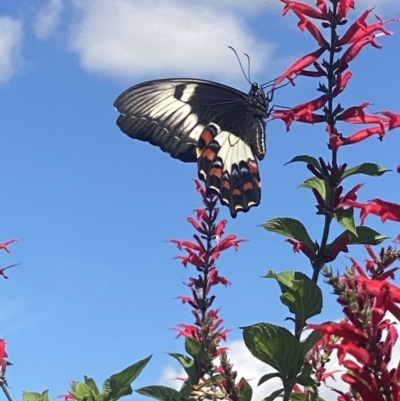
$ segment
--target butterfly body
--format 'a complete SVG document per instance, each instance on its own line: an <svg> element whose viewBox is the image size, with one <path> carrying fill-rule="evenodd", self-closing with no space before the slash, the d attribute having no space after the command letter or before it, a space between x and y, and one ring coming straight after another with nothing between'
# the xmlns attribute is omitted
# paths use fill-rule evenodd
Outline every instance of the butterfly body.
<svg viewBox="0 0 400 401"><path fill-rule="evenodd" d="M217 194L223 203L229 206L232 216L236 216L238 211L247 211L251 207L259 204L261 195L258 167L256 159L262 160L266 152L265 139L265 120L268 116L268 99L261 85L253 83L248 94L218 83L196 79L161 79L138 84L124 91L113 104L120 114L116 123L124 133L133 138L148 142L159 147L173 157L186 162L197 162L199 178L204 181L208 192Z"/></svg>

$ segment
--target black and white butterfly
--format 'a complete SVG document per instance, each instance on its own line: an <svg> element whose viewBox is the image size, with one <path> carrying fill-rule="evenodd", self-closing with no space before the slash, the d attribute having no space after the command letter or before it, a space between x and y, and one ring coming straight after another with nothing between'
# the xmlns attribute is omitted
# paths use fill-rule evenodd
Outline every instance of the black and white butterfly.
<svg viewBox="0 0 400 401"><path fill-rule="evenodd" d="M122 131L130 137L156 145L173 157L186 162L198 162L198 177L204 182L208 193L217 194L222 203L228 206L233 217L240 211L246 211L260 203L261 194L259 173L257 160L262 160L266 152L265 137L265 120L269 115L269 98L265 93L262 85L253 83L248 94L227 86L206 80L177 78L154 80L138 84L124 91L113 104L120 114L116 123Z"/></svg>

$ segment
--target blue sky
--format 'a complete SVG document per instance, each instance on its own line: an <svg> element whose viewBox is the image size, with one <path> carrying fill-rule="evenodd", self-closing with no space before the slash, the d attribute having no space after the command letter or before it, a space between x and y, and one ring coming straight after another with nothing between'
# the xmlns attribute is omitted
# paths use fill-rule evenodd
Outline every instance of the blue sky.
<svg viewBox="0 0 400 401"><path fill-rule="evenodd" d="M191 273L173 259L179 253L167 239L191 237L192 231L185 219L201 202L194 189L196 165L181 163L148 144L131 140L117 129L113 100L126 88L144 80L168 77L193 77L213 80L247 91L249 87L229 46L250 55L252 79L262 83L282 73L294 59L317 48L307 33L299 33L293 14L281 19L281 4L274 0L205 0L196 3L185 0L14 0L0 3L0 113L1 153L0 240L23 238L18 244L11 245L12 254L1 253L1 264L22 263L9 272L10 280L1 280L3 306L0 313L1 333L6 339L11 363L7 375L13 397L21 399L21 390L41 391L50 387L52 398L66 391L70 380L82 380L84 373L101 382L109 375L152 353L154 358L136 383L136 387L156 383L175 365L164 352L182 352L182 342L168 329L182 322L191 322L190 310L172 298L187 294L183 283ZM233 284L227 289L218 289L216 302L233 341L242 337L238 327L262 321L285 325L286 310L279 306L277 285L259 277L271 269L310 271L306 258L294 254L284 238L268 233L256 226L275 216L292 216L305 222L312 238L320 238L322 220L315 217L314 199L308 191L297 187L309 174L301 165L282 166L297 154L329 157L323 127L294 124L288 134L281 121L271 121L267 128L267 156L260 166L262 181L262 204L232 221L227 208L222 208L221 217L230 219L226 231L247 239L238 252L230 251L223 254L218 268ZM378 38L384 49L368 48L349 66L354 75L340 101L345 107L371 101L370 111L389 109L400 113L399 35ZM368 160L394 170L399 163L399 130L390 132L381 144L374 137L357 146L341 149L339 161L354 165ZM361 177L366 184L359 192L361 201L378 197L399 202L399 174L389 173L380 178ZM317 82L302 78L295 87L288 86L275 93L274 104L290 106L315 97ZM349 14L351 20L367 7L377 6L373 12L385 19L400 15L399 0L357 1L357 11ZM231 346L240 367L253 369L245 376L256 377L263 371L248 360L244 351L235 343ZM377 217L369 217L366 224L392 237L400 231L395 223L380 224ZM340 317L340 310L325 288L325 308L321 321ZM331 267L342 270L350 261L343 255ZM352 248L352 255L361 261L367 257L361 248ZM348 188L361 180L357 177L347 183ZM387 28L398 31L400 25L393 23Z"/></svg>

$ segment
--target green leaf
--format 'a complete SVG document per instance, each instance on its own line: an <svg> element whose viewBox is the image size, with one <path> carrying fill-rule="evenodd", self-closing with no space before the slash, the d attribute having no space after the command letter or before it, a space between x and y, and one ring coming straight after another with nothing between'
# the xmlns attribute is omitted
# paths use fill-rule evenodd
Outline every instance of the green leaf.
<svg viewBox="0 0 400 401"><path fill-rule="evenodd" d="M299 186L302 187L310 189L316 189L324 200L326 201L329 188L326 181L317 177L311 177L305 181Z"/></svg>
<svg viewBox="0 0 400 401"><path fill-rule="evenodd" d="M187 337L185 339L185 349L188 354L195 358L199 358L203 352L200 342L199 342L193 338Z"/></svg>
<svg viewBox="0 0 400 401"><path fill-rule="evenodd" d="M50 399L48 395L49 390L46 390L41 393L35 392L33 392L23 391L23 400L26 401L50 401Z"/></svg>
<svg viewBox="0 0 400 401"><path fill-rule="evenodd" d="M160 401L178 401L184 398L179 392L172 388L167 387L165 386L153 385L134 390L139 394L154 398Z"/></svg>
<svg viewBox="0 0 400 401"><path fill-rule="evenodd" d="M96 395L90 386L82 382L72 382L71 385L71 392L75 397L78 401L96 401L97 399Z"/></svg>
<svg viewBox="0 0 400 401"><path fill-rule="evenodd" d="M353 234L357 236L356 225L355 227L354 216L354 210L351 206L347 209L342 209L338 212L333 214L336 220L337 220L340 225L349 231Z"/></svg>
<svg viewBox="0 0 400 401"><path fill-rule="evenodd" d="M176 359L181 365L182 366L189 377L192 383L197 384L199 379L201 379L197 377L196 371L194 367L194 360L188 356L182 354L176 353L168 353L168 356L169 355Z"/></svg>
<svg viewBox="0 0 400 401"><path fill-rule="evenodd" d="M275 278L280 286L282 294L280 298L283 304L289 308L290 312L296 315L296 318L300 320L302 324L311 317L320 313L322 308L322 292L318 286L307 276L300 272L288 271L277 273L269 271L265 278Z"/></svg>
<svg viewBox="0 0 400 401"><path fill-rule="evenodd" d="M149 357L145 358L130 366L126 368L120 372L112 375L103 384L104 393L105 393L104 401L115 401L123 396L132 394L131 383L138 377L141 372L151 359L151 354Z"/></svg>
<svg viewBox="0 0 400 401"><path fill-rule="evenodd" d="M279 378L282 376L277 372L273 373L269 373L264 375L260 378L258 383L257 386L259 386L264 383L273 378Z"/></svg>
<svg viewBox="0 0 400 401"><path fill-rule="evenodd" d="M94 380L91 378L87 376L84 376L84 381L87 386L90 387L93 392L97 395L101 394L100 393L98 388Z"/></svg>
<svg viewBox="0 0 400 401"><path fill-rule="evenodd" d="M245 344L252 354L258 359L271 366L284 376L295 377L303 364L303 359L299 347L298 341L291 332L284 328L266 323L259 323L251 326L243 327L243 336Z"/></svg>
<svg viewBox="0 0 400 401"><path fill-rule="evenodd" d="M384 241L384 240L390 238L386 236L385 236L366 226L358 226L357 228L356 226L357 237L352 236L351 240L350 240L349 244L357 244L374 245L378 245Z"/></svg>
<svg viewBox="0 0 400 401"><path fill-rule="evenodd" d="M283 388L276 390L269 395L269 396L264 398L262 401L272 401L276 399L284 390Z"/></svg>
<svg viewBox="0 0 400 401"><path fill-rule="evenodd" d="M315 330L313 330L308 336L308 337L300 342L300 348L301 354L302 354L304 358L310 350L321 340L322 336L322 335L319 331Z"/></svg>
<svg viewBox="0 0 400 401"><path fill-rule="evenodd" d="M303 243L314 253L316 252L316 248L315 244L311 239L306 229L303 224L299 221L295 219L291 218L275 218L268 221L261 225L264 228L268 231L274 232L290 238L292 238Z"/></svg>
<svg viewBox="0 0 400 401"><path fill-rule="evenodd" d="M380 176L387 172L392 170L390 170L386 169L374 163L363 163L363 164L355 166L351 168L346 169L344 173L342 175L342 180L352 175L359 174L363 174L371 176Z"/></svg>
<svg viewBox="0 0 400 401"><path fill-rule="evenodd" d="M298 155L300 156L296 156L291 160L289 162L285 163L285 165L296 162L303 162L311 165L321 172L322 171L321 168L319 161L313 157L306 155Z"/></svg>
<svg viewBox="0 0 400 401"><path fill-rule="evenodd" d="M192 383L189 377L183 383L179 391L182 397L187 398L189 398L192 390ZM197 382L196 384L198 384Z"/></svg>
<svg viewBox="0 0 400 401"><path fill-rule="evenodd" d="M240 394L239 401L251 401L252 396L253 392L252 388L248 383L246 379L242 378L241 378L239 382L239 387L243 389L241 390Z"/></svg>

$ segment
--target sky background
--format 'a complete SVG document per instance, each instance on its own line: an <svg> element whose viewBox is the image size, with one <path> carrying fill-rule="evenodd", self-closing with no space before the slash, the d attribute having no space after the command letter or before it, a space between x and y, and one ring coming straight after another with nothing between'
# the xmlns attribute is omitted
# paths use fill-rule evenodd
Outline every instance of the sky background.
<svg viewBox="0 0 400 401"><path fill-rule="evenodd" d="M69 380L82 380L85 373L100 383L110 375L151 354L155 355L133 387L166 382L168 375L179 375L178 365L164 352L183 352L183 343L170 328L182 322L192 323L191 310L173 298L179 295L189 295L184 283L194 271L185 270L175 257L180 253L167 239L191 237L193 233L186 219L201 202L192 180L197 177L196 165L180 163L151 145L130 139L117 129L113 101L125 89L144 80L172 77L190 77L214 80L247 92L249 87L229 46L234 46L246 66L245 51L251 57L251 79L263 83L282 73L295 59L318 48L308 33L299 33L296 18L291 13L281 19L282 4L274 0L168 0L1 0L0 7L0 117L1 152L0 241L16 237L24 240L10 246L12 254L0 253L1 266L22 263L9 272L10 280L0 280L2 299L0 335L6 338L9 358L14 365L6 372L14 400L21 400L21 390L40 391L50 388L52 398L67 391ZM230 219L226 231L248 240L238 250L223 253L217 268L233 285L218 289L215 306L220 306L225 328L230 328L231 357L240 371L255 384L266 368L252 359L240 343L241 333L239 327L263 321L285 326L286 309L278 303L277 283L259 277L270 271L297 270L311 274L306 258L294 253L283 237L266 232L257 225L277 216L291 216L304 222L312 238L321 237L322 219L315 215L315 202L310 192L297 186L310 175L303 164L283 165L298 154L329 157L324 127L294 124L287 134L282 121L270 121L267 128L267 156L260 166L262 181L262 204L232 221L227 208L222 206L220 217ZM370 113L385 109L400 112L399 34L378 38L384 49L366 47L350 67L354 75L339 102L346 107L370 101ZM382 143L373 137L357 146L340 149L340 162L355 165L368 160L394 170L399 163L399 130L390 131ZM399 203L399 175L391 172L378 179L359 175L346 182L347 190L360 181L367 183L359 192L360 201L378 197ZM295 87L287 86L275 93L274 104L289 106L317 97L317 81L299 77ZM399 0L359 1L348 19L352 20L370 6L382 19L400 16ZM340 309L324 284L324 314L312 320L318 322L340 318ZM369 217L366 224L393 238L400 230L394 222L382 225L377 217ZM342 271L350 262L346 255L341 255L331 266ZM350 254L361 262L367 257L362 247L353 247ZM257 393L257 400L269 393L265 384ZM399 23L386 26L393 31L399 30ZM343 133L350 134L353 127L343 126ZM332 235L342 232L336 226Z"/></svg>

